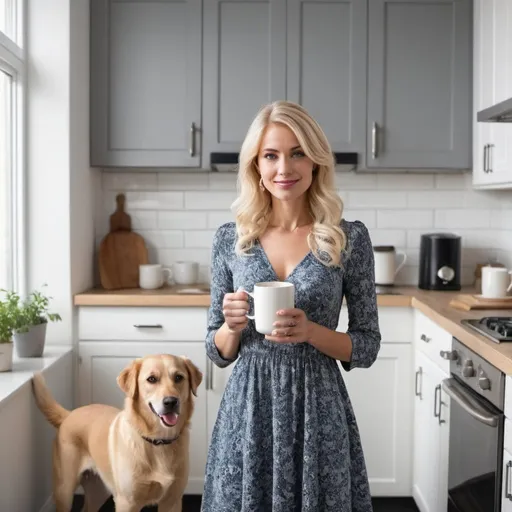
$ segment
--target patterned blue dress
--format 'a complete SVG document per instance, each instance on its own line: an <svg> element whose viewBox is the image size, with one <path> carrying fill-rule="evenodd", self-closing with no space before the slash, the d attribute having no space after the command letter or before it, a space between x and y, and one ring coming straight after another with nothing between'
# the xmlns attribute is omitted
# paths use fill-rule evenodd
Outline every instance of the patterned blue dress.
<svg viewBox="0 0 512 512"><path fill-rule="evenodd" d="M242 332L238 358L228 360L221 357L214 343L214 335L224 322L222 304L225 293L232 292L241 286L250 291L257 282L279 280L262 247L257 243L248 257L235 255L236 229L234 223L226 223L218 229L213 240L211 297L206 340L207 354L218 367L225 367L236 362L223 395L209 448L201 512L372 512L372 507L365 461L353 409L337 361L306 343L277 344L267 340L256 331L252 320ZM364 223L344 221L340 224L347 236L347 250L343 253L342 268L329 268L318 261L310 251L286 279L295 285L295 305L306 313L309 319L332 330L337 328L342 301L345 295L349 316L349 333L353 344L352 360L342 364L345 370L371 366L381 348L375 289L373 252L369 234Z"/></svg>

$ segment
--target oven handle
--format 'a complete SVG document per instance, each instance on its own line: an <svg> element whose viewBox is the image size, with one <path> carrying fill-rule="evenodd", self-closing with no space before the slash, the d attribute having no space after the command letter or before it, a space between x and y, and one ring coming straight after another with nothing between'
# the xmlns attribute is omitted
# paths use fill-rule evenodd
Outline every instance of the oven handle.
<svg viewBox="0 0 512 512"><path fill-rule="evenodd" d="M468 393L464 389L454 378L451 378L443 380L442 385L443 389L449 397L453 400L475 419L486 425L497 428L499 420L499 415L495 414L489 410L479 402L478 402Z"/></svg>

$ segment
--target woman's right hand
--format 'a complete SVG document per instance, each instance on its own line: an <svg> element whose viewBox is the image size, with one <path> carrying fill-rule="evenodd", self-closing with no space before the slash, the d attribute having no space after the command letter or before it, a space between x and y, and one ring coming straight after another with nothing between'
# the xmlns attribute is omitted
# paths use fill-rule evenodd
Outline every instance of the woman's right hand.
<svg viewBox="0 0 512 512"><path fill-rule="evenodd" d="M249 310L248 295L244 290L239 290L233 293L228 293L224 295L223 304L223 313L227 327L232 332L240 332L248 325L248 319L246 315Z"/></svg>

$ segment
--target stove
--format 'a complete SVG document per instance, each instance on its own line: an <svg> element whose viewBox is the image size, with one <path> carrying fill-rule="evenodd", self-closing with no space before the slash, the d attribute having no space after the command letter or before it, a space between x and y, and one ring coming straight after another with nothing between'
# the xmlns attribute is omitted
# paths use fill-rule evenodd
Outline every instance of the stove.
<svg viewBox="0 0 512 512"><path fill-rule="evenodd" d="M474 319L462 320L461 323L485 336L496 343L507 342L512 342L512 317L503 317L494 316L490 317L486 317L479 319Z"/></svg>

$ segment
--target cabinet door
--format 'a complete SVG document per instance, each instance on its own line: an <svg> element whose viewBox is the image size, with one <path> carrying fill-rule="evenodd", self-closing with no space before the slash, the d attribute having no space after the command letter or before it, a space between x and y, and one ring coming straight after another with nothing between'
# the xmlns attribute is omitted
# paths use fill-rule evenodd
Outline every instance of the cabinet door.
<svg viewBox="0 0 512 512"><path fill-rule="evenodd" d="M470 102L472 89L471 64L471 0L373 0L369 2L368 95L367 140L367 168L469 168L471 161L471 145Z"/></svg>
<svg viewBox="0 0 512 512"><path fill-rule="evenodd" d="M286 60L286 0L264 0L256 2L252 0L205 0L204 5L204 31L203 140L203 164L208 165L211 152L238 152L249 127L258 110L266 103L285 98Z"/></svg>
<svg viewBox="0 0 512 512"><path fill-rule="evenodd" d="M124 395L118 386L116 380L119 374L133 359L151 354L168 353L188 356L198 368L206 375L206 356L203 342L174 342L170 343L156 342L105 342L80 342L79 347L79 373L80 405L95 403L107 404L119 408L123 407ZM195 408L191 423L190 460L190 473L188 485L186 490L187 494L202 494L207 451L207 426L206 409L207 395L204 380L198 390L198 395L195 400Z"/></svg>
<svg viewBox="0 0 512 512"><path fill-rule="evenodd" d="M411 487L412 453L412 405L413 401L412 350L411 344L401 344L387 343L382 345L378 358L370 368L362 370L356 369L349 372L342 371L356 417L359 429L368 472L372 496L409 496Z"/></svg>
<svg viewBox="0 0 512 512"><path fill-rule="evenodd" d="M442 381L449 376L438 367L420 350L415 350L415 398L414 411L413 478L413 495L420 512L447 512L448 483L449 399L442 389Z"/></svg>
<svg viewBox="0 0 512 512"><path fill-rule="evenodd" d="M367 0L287 0L287 99L302 104L319 123L325 132L334 151L346 151L357 152L364 156L365 140L366 78L367 44Z"/></svg>
<svg viewBox="0 0 512 512"><path fill-rule="evenodd" d="M198 167L200 163L197 130L201 124L201 20L202 0L91 0L91 166L147 167L162 166Z"/></svg>

